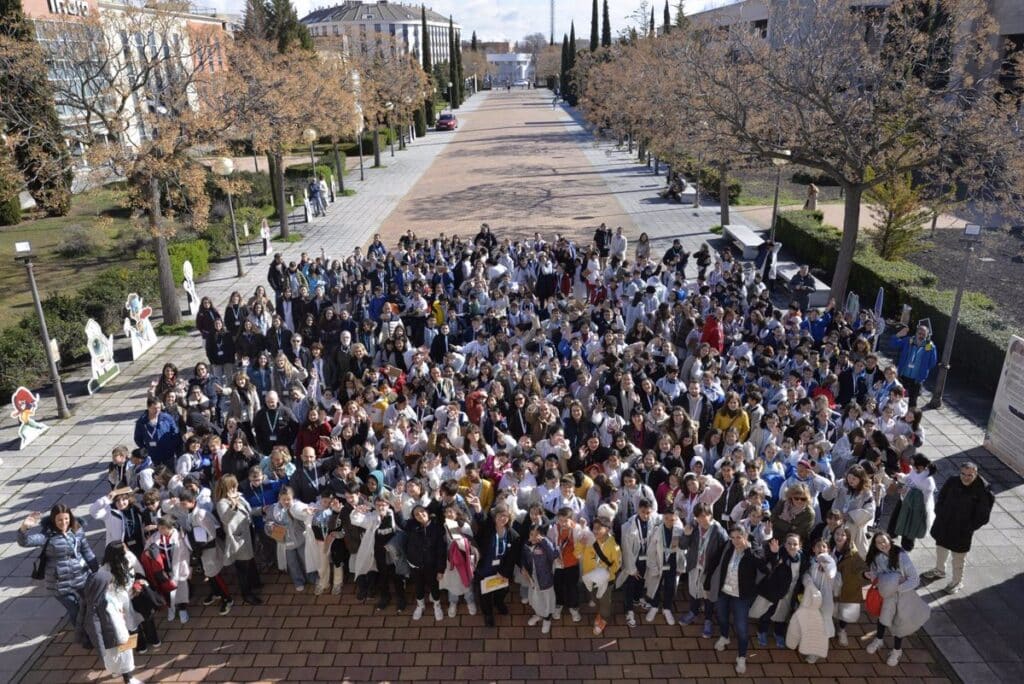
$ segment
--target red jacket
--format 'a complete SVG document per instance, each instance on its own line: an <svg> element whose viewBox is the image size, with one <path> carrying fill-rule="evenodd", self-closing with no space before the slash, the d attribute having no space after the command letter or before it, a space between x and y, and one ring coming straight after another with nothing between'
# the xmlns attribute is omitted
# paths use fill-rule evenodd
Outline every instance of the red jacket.
<svg viewBox="0 0 1024 684"><path fill-rule="evenodd" d="M308 425L303 426L297 435L295 452L298 456L306 446L312 447L315 451L318 458L323 457L330 449L330 437L332 430L331 424L327 421L323 421L313 429ZM326 436L329 439L321 439Z"/></svg>
<svg viewBox="0 0 1024 684"><path fill-rule="evenodd" d="M724 332L722 324L718 321L716 317L709 315L705 320L700 340L701 343L707 343L721 354L724 350Z"/></svg>

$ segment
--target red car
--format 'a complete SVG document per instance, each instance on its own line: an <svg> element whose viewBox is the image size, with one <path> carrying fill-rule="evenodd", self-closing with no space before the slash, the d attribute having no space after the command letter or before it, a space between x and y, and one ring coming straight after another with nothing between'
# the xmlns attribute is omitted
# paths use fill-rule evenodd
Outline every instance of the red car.
<svg viewBox="0 0 1024 684"><path fill-rule="evenodd" d="M455 115L450 113L442 113L439 117L436 123L436 131L451 130L455 130L458 125L458 121Z"/></svg>

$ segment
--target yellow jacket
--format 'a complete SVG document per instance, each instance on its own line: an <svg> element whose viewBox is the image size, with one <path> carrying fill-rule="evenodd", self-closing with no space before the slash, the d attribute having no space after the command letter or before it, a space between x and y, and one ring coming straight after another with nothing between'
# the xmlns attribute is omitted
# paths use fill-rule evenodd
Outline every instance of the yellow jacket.
<svg viewBox="0 0 1024 684"><path fill-rule="evenodd" d="M488 480L481 478L480 483L480 490L478 496L483 512L489 511L494 501L495 494L493 484ZM474 484L466 477L462 477L458 483L459 487L462 492L473 492L475 488Z"/></svg>
<svg viewBox="0 0 1024 684"><path fill-rule="evenodd" d="M594 542L593 536L588 535L583 539L577 542L575 550L576 556L580 559L581 573L585 574L599 567L608 567L597 556L593 546ZM609 584L613 582L621 566L621 555L620 548L614 537L609 534L605 541L599 545L606 558L613 563L609 569Z"/></svg>
<svg viewBox="0 0 1024 684"><path fill-rule="evenodd" d="M715 415L713 421L713 427L723 432L727 431L730 427L736 427L739 434L739 441L742 442L746 441L749 435L751 427L749 417L745 410L741 409L736 417L731 417L726 414L724 409L720 409Z"/></svg>

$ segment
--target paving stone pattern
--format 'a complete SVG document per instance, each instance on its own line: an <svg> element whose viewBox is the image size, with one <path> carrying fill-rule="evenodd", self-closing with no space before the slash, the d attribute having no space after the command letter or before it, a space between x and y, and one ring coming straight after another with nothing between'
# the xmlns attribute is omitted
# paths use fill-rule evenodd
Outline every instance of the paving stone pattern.
<svg viewBox="0 0 1024 684"><path fill-rule="evenodd" d="M587 624L557 623L548 637L529 627L518 602L494 630L485 630L481 616L462 616L435 624L429 613L420 621L357 602L349 586L340 597L296 594L284 575L267 577L264 606L238 605L224 618L212 607L192 606L189 624L158 622L165 645L136 659L143 681L672 681L734 678L734 651L715 652L696 626L642 625L630 630L619 614L600 639L593 637ZM392 158L384 151L384 169L367 169L366 181L346 180L358 195L338 200L327 217L299 227L304 241L283 246L287 259L305 251L343 256L383 227L386 241L411 226L421 236L432 230L475 234L480 221L529 236L535 227L587 237L599 221L623 226L632 240L646 230L659 250L679 236L689 250L714 237L707 229L718 222L716 209L665 204L653 195L665 182L610 145L596 142L565 109L551 110L545 91L478 95L458 112L463 125L455 134L433 133ZM94 398L75 398L76 413L23 452L8 451L0 468L0 681L69 682L105 680L97 656L73 644L69 632L55 634L63 609L28 577L35 554L17 548L14 532L27 511L44 509L61 499L84 514L88 503L108 490L102 471L112 445L131 441L131 421L140 414L145 389L167 359L187 368L203 357L198 337L164 339L140 362L125 365L121 376ZM964 402L960 413L956 406L925 414L930 454L941 457L940 472L947 477L964 458L974 458L999 492L992 525L981 533L970 557L966 590L955 597L938 599L928 633L905 641L905 660L895 669L862 651L868 624L850 626L851 647L832 649L827 660L810 666L788 649L752 647L746 679L824 681L1020 681L1020 641L1007 623L1024 612L1019 576L1024 509L1019 477L973 446L980 443L984 401ZM503 200L486 209L492 193L466 192L466 173L478 185L499 191L520 179L512 167L522 165L522 179L540 175L542 163L566 176L572 166L572 190L587 197L568 216L540 191L550 184L550 198L563 191L565 179L532 178L523 193L540 207L535 217L527 204ZM218 265L198 289L222 306L234 288L249 293L266 279L267 259L262 259L238 282L232 262ZM924 544L913 555L920 569L928 568L933 550ZM102 527L89 520L90 539L102 543ZM443 206L443 221L429 222L430 209ZM457 191L448 196L434 181L438 177ZM14 429L5 423L0 440L14 439ZM956 671L935 656L936 645ZM43 419L53 406L44 399Z"/></svg>

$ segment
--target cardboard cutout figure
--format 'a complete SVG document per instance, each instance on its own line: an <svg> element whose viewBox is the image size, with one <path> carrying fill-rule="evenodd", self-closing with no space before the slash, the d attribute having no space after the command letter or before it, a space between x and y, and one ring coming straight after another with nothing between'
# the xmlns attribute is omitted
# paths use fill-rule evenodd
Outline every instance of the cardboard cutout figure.
<svg viewBox="0 0 1024 684"><path fill-rule="evenodd" d="M261 222L260 233L263 244L263 252L264 256L272 255L273 249L271 242L272 238L270 226L267 218L263 218Z"/></svg>
<svg viewBox="0 0 1024 684"><path fill-rule="evenodd" d="M20 438L20 444L19 449L23 449L48 430L49 426L35 421L33 417L38 407L39 397L21 385L12 395L11 403L14 409L11 416L19 421L18 434Z"/></svg>
<svg viewBox="0 0 1024 684"><path fill-rule="evenodd" d="M95 393L120 373L120 368L114 360L114 353L113 336L105 335L100 325L94 320L90 318L85 325L88 346L91 358L92 377L86 386L90 395Z"/></svg>
<svg viewBox="0 0 1024 684"><path fill-rule="evenodd" d="M185 260L182 267L184 280L183 287L187 295L188 305L188 315L195 317L199 310L200 300L197 294L194 281L194 271L190 260Z"/></svg>
<svg viewBox="0 0 1024 684"><path fill-rule="evenodd" d="M150 320L152 313L151 307L143 306L143 299L136 293L130 293L125 304L127 315L124 321L124 332L131 342L132 359L136 360L156 343L157 336Z"/></svg>

